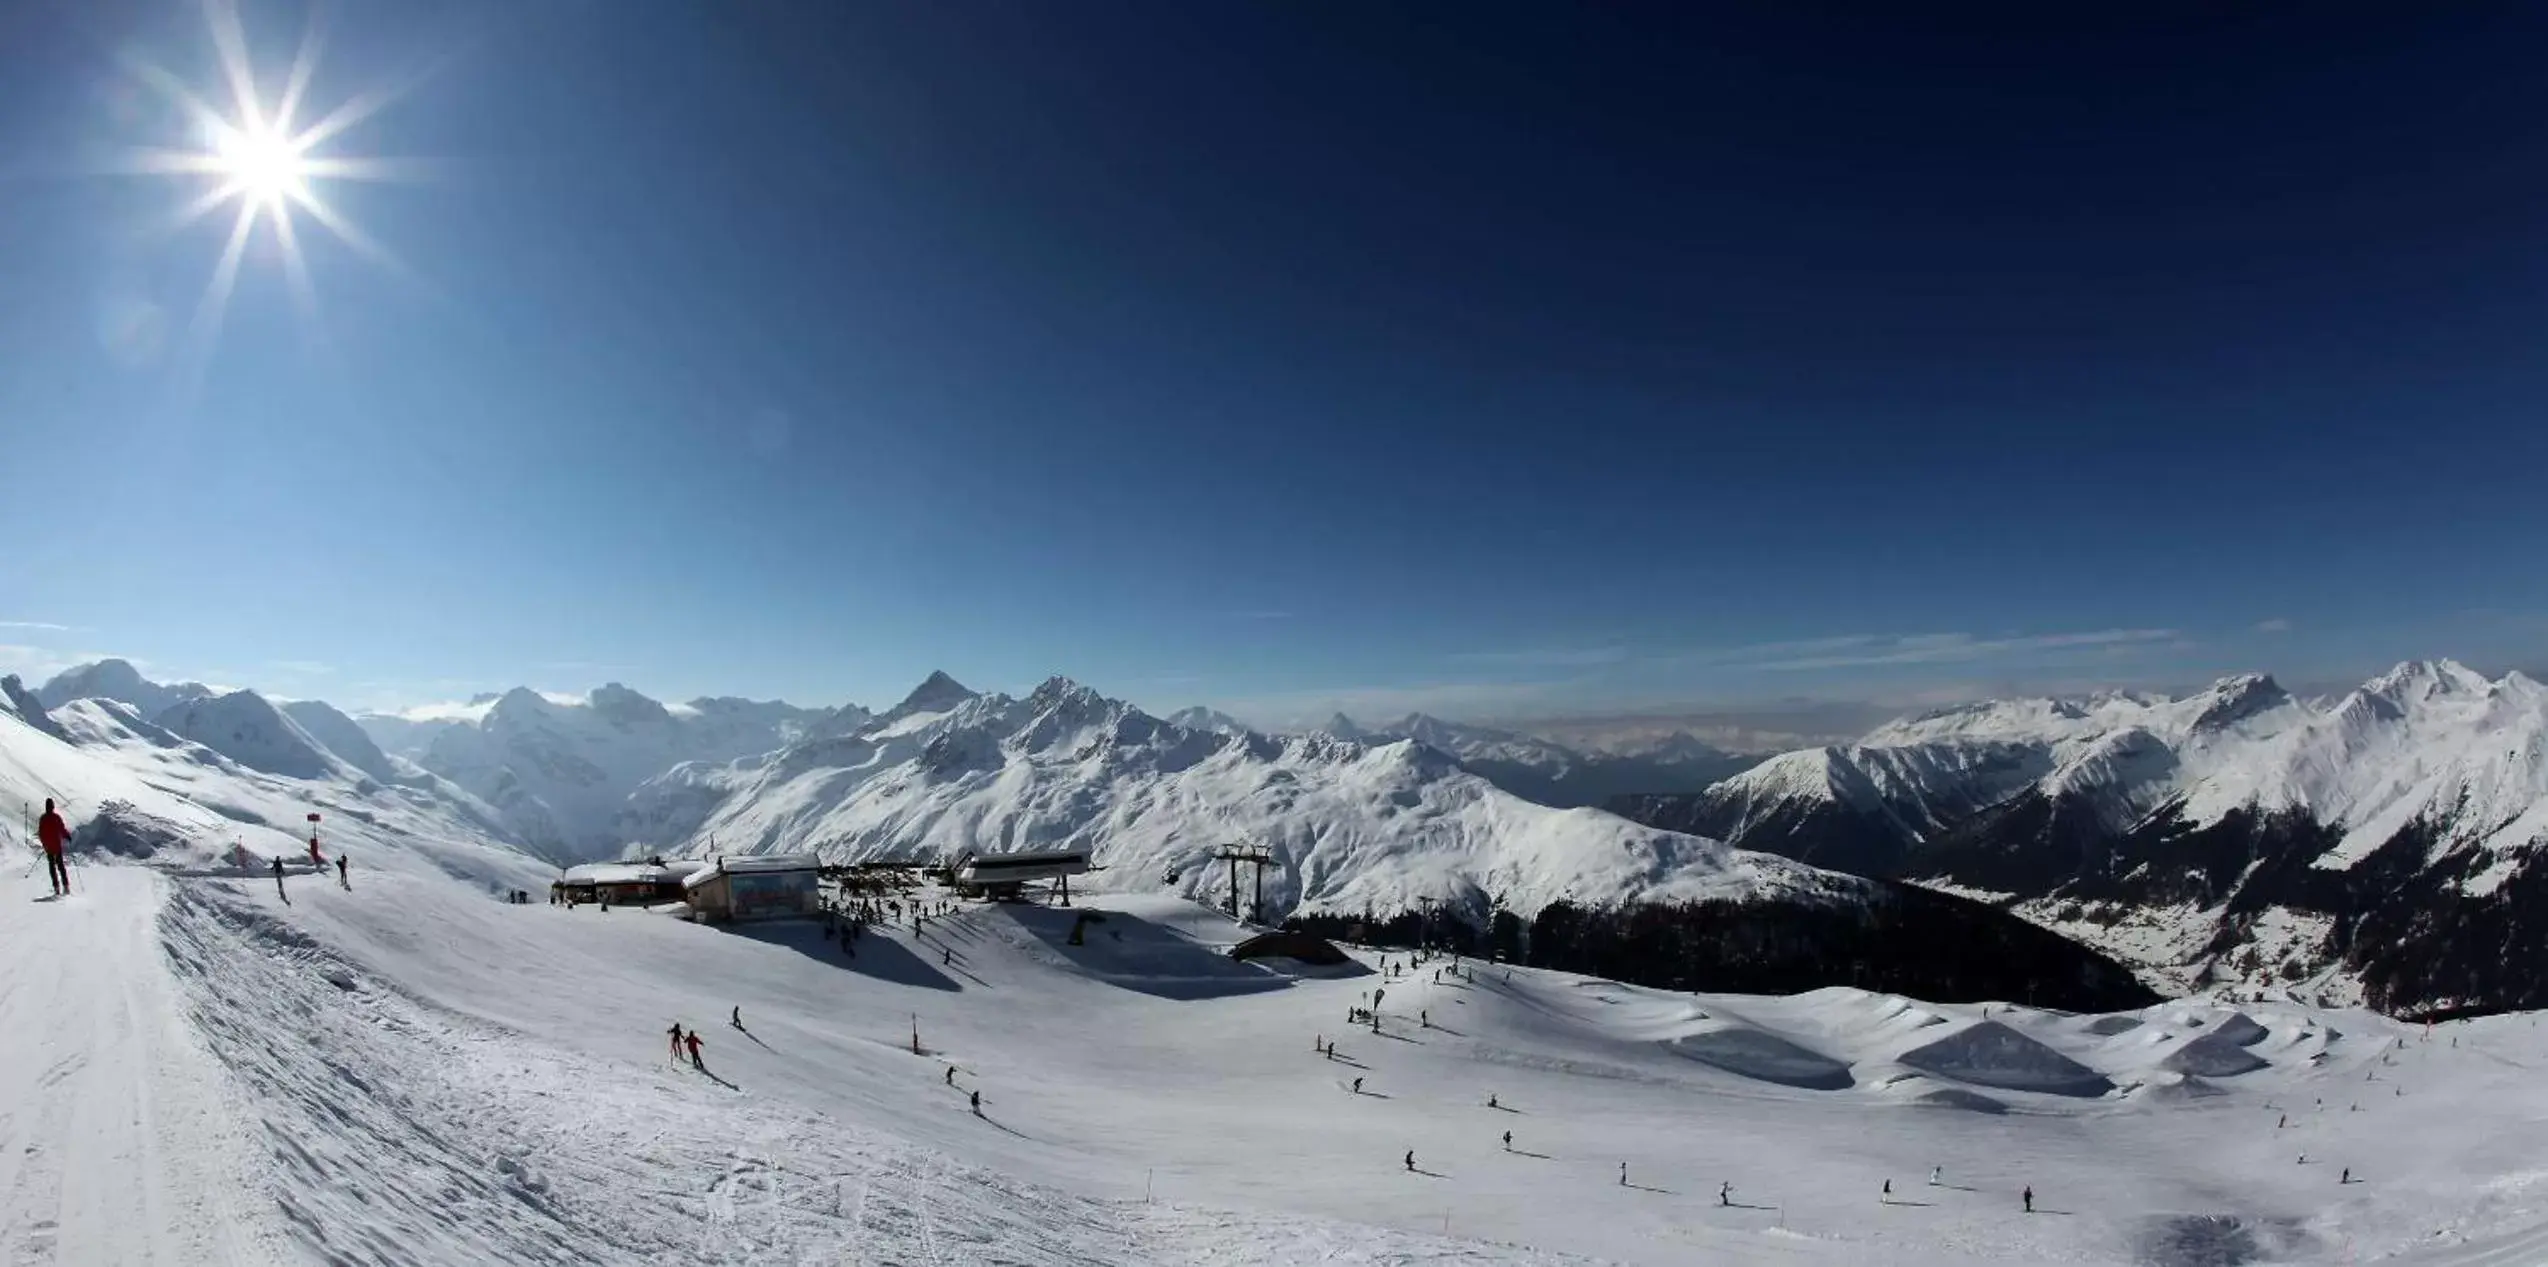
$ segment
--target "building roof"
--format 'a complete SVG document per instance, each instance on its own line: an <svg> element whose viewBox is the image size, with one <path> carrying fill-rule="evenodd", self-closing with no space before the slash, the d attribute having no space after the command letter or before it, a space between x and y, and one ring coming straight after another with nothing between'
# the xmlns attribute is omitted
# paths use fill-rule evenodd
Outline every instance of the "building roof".
<svg viewBox="0 0 2548 1267"><path fill-rule="evenodd" d="M818 854L797 854L747 855L721 855L682 879L685 888L695 888L722 874L753 873L778 873L804 871L819 871L821 864Z"/></svg>
<svg viewBox="0 0 2548 1267"><path fill-rule="evenodd" d="M584 864L568 868L562 878L567 884L610 884L663 883L673 878L673 874L668 868L641 862L607 862Z"/></svg>
<svg viewBox="0 0 2548 1267"><path fill-rule="evenodd" d="M969 851L957 858L957 865L986 864L1020 865L1089 860L1092 851L1085 847L1040 850L991 853Z"/></svg>
<svg viewBox="0 0 2548 1267"><path fill-rule="evenodd" d="M1032 880L1055 879L1089 871L1089 854L1083 850L969 856L962 859L953 872L960 883L1020 883Z"/></svg>

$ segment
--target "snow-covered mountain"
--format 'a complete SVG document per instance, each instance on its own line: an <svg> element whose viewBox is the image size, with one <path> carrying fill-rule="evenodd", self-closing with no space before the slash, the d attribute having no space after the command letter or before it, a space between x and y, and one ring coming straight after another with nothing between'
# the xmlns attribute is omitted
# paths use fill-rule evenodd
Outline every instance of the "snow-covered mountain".
<svg viewBox="0 0 2548 1267"><path fill-rule="evenodd" d="M418 763L498 808L513 833L544 855L566 862L617 855L626 842L617 829L631 791L671 768L689 762L722 762L773 751L802 739L816 727L865 720L864 709L821 710L737 699L704 699L672 708L615 682L567 703L521 687L491 700L477 716L457 715L432 736Z"/></svg>
<svg viewBox="0 0 2548 1267"><path fill-rule="evenodd" d="M1630 822L1601 809L1548 807L1508 793L1445 753L1412 739L1366 744L1319 732L1281 737L1197 729L1164 721L1057 677L1023 698L974 693L937 680L857 734L812 739L778 752L722 764L686 763L649 782L633 799L620 831L666 854L816 852L833 861L950 859L962 855L1085 845L1104 869L1103 888L1163 889L1206 900L1228 897L1228 872L1211 855L1229 843L1264 844L1276 861L1262 879L1267 915L1382 920L1428 908L1481 930L1499 913L1525 921L1556 907L1591 912L1628 905L1716 903L1771 923L1836 909L1858 912L1838 922L1873 930L1893 948L1887 964L1914 971L1928 942L1986 939L2006 933L1983 907L1926 908L1929 897ZM2095 992L2114 987L2075 948L2048 937L2036 949L2051 975ZM1828 982L1849 956L1837 953L1804 979Z"/></svg>
<svg viewBox="0 0 2548 1267"><path fill-rule="evenodd" d="M47 707L58 707L79 699L110 699L128 704L145 717L153 717L180 703L209 697L217 693L212 688L193 682L162 684L148 680L128 661L111 658L67 669L47 682L36 694Z"/></svg>
<svg viewBox="0 0 2548 1267"><path fill-rule="evenodd" d="M2013 902L2022 912L2187 984L2228 978L2308 981L2332 998L2360 995L2385 1008L2548 1002L2548 986L2501 967L2490 946L2548 955L2548 872L2532 865L2548 841L2548 688L2517 672L2494 681L2451 661L2407 662L2324 704L2296 699L2267 676L2237 676L2185 697L2138 694L1980 702L1886 724L1857 744L1787 753L1695 796L1635 798L1619 805L1632 818L1868 874L1911 877Z"/></svg>
<svg viewBox="0 0 2548 1267"><path fill-rule="evenodd" d="M1166 719L1171 724L1191 729L1226 734L1241 734L1253 729L1229 714L1203 706L1192 706L1170 714Z"/></svg>
<svg viewBox="0 0 2548 1267"><path fill-rule="evenodd" d="M1696 792L1756 762L1758 757L1727 753L1683 733L1627 751L1586 751L1520 732L1448 721L1418 712L1378 726L1365 726L1339 712L1321 730L1340 739L1376 745L1411 739L1455 757L1465 768L1528 800L1560 808L1605 805L1618 797L1646 793Z"/></svg>
<svg viewBox="0 0 2548 1267"><path fill-rule="evenodd" d="M310 813L319 813L327 854L349 853L367 871L410 869L498 888L535 883L550 870L512 844L495 810L427 772L391 767L395 780L376 779L315 740L311 733L251 691L178 700L159 725L122 700L84 695L47 711L31 693L0 691L11 703L0 711L0 799L30 805L56 799L74 828L73 853L153 860L197 872L233 865L233 850L243 850L260 870L271 857L303 857Z"/></svg>

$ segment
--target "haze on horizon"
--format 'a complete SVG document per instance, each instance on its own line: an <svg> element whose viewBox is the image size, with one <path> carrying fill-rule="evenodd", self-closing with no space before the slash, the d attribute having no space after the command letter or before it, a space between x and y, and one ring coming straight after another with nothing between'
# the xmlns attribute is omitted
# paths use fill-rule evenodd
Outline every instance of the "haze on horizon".
<svg viewBox="0 0 2548 1267"><path fill-rule="evenodd" d="M0 55L1 235L18 247L0 304L0 399L21 494L0 505L0 668L31 679L114 654L151 673L391 710L521 685L888 705L931 669L1011 692L1058 672L1161 712L1201 702L1265 724L1423 712L1477 721L1878 715L1986 694L2190 686L2240 670L2343 683L2402 659L2450 655L2492 672L2536 663L2547 635L2536 322L2548 89L2528 64L2548 15L2470 11L2358 17L2164 4L2123 13L1821 11L1282 8L803 6L741 11L454 3L328 10L243 0L232 56L277 144L240 125L217 5L116 0L30 8Z"/></svg>

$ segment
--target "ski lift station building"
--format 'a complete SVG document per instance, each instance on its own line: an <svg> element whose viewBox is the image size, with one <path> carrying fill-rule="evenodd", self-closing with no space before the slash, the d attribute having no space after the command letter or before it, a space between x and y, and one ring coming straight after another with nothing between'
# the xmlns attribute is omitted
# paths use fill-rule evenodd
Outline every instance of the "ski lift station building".
<svg viewBox="0 0 2548 1267"><path fill-rule="evenodd" d="M638 906L684 900L683 880L706 864L693 861L623 861L585 864L567 869L554 886L562 897L572 902Z"/></svg>
<svg viewBox="0 0 2548 1267"><path fill-rule="evenodd" d="M1090 849L1077 848L996 854L967 853L959 857L948 873L951 886L964 895L1014 899L1028 882L1055 882L1066 899L1068 878L1092 871Z"/></svg>
<svg viewBox="0 0 2548 1267"><path fill-rule="evenodd" d="M695 919L717 922L815 916L819 911L820 858L813 854L720 855L683 880L683 889Z"/></svg>

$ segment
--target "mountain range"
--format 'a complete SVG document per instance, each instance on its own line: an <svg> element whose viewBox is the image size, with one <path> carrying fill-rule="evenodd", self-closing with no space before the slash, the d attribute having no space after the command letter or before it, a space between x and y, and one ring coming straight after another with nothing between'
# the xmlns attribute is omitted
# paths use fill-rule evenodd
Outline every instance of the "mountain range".
<svg viewBox="0 0 2548 1267"><path fill-rule="evenodd" d="M237 780L318 788L340 808L381 801L427 834L553 864L638 853L814 851L838 862L1087 844L1113 874L1108 880L1223 900L1230 877L1208 859L1224 844L1263 844L1276 858L1263 881L1269 912L1327 919L1432 909L1470 922L1657 903L1825 908L1887 901L1894 881L1998 907L2132 965L2164 990L2277 988L2403 1012L2548 1003L2527 962L2548 950L2548 874L2530 865L2548 839L2548 688L2518 673L2492 680L2450 661L2416 661L2327 699L2298 699L2266 675L2236 676L2183 696L2128 692L1967 704L1888 722L1856 741L1751 760L1678 736L1637 753L1588 754L1527 735L1415 715L1371 728L1341 717L1308 734L1267 735L1205 708L1161 719L1060 677L1021 697L976 692L938 672L884 712L717 698L666 705L615 683L576 699L518 689L424 716L352 718L316 700L275 704L252 692L153 683L119 661L81 667L35 691L0 682L8 713L31 732L98 754L229 821L292 823L238 810ZM1597 788L1618 788L1608 812L1572 803Z"/></svg>
<svg viewBox="0 0 2548 1267"><path fill-rule="evenodd" d="M134 853L226 866L233 846L254 861L294 853L304 811L322 814L329 852L410 856L499 888L599 852L690 854L811 850L836 863L880 858L925 861L1061 844L1087 845L1102 868L1096 886L1229 899L1229 873L1210 859L1221 845L1246 842L1269 848L1264 915L1394 926L1424 911L1440 935L1468 939L1537 919L1552 930L1536 963L1609 955L1617 973L1668 983L1804 986L1852 980L1940 997L2025 998L2069 1006L2130 1006L2149 997L2121 966L1988 907L1636 824L1601 809L1545 807L1512 795L1425 743L1201 730L1169 723L1059 677L1021 698L974 692L937 673L884 714L708 699L670 707L616 685L570 701L519 690L479 703L428 732L390 727L418 756L384 750L357 721L313 700L277 705L252 691L174 693L110 670L29 692L0 681L0 785L23 796L63 796L83 832ZM43 703L97 682L166 708L151 718L128 700L90 696ZM1666 931L1670 960L1633 953Z"/></svg>
<svg viewBox="0 0 2548 1267"><path fill-rule="evenodd" d="M2548 996L2532 966L2548 949L2548 875L2532 864L2548 841L2548 688L2517 672L2495 680L2448 660L2407 662L2327 701L2297 699L2268 676L2234 676L2187 696L2120 693L1965 704L1882 725L1857 743L1786 752L1698 794L1622 798L1614 807L1636 820L1865 875L1898 877L1995 902L2138 965L2169 988L2263 982L2398 1011L2541 1005Z"/></svg>

